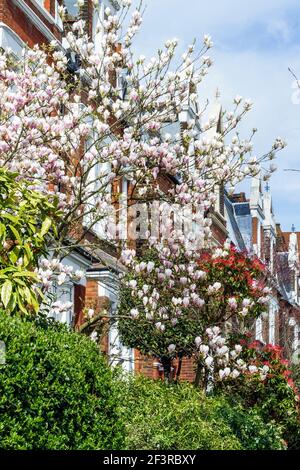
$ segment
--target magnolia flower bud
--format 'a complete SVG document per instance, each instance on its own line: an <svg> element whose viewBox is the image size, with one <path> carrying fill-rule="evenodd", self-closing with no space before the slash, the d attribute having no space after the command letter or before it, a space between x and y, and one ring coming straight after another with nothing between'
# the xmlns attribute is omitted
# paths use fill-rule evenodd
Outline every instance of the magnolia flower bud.
<svg viewBox="0 0 300 470"><path fill-rule="evenodd" d="M133 318L137 318L139 315L139 313L137 309L131 309L130 314L132 317Z"/></svg>
<svg viewBox="0 0 300 470"><path fill-rule="evenodd" d="M62 285L65 281L66 277L66 274L64 273L62 273L58 275L57 279L57 283L58 285Z"/></svg>
<svg viewBox="0 0 300 470"><path fill-rule="evenodd" d="M137 281L135 280L130 280L129 283L128 283L131 288L135 289L137 285Z"/></svg>
<svg viewBox="0 0 300 470"><path fill-rule="evenodd" d="M174 352L176 350L176 346L174 344L170 344L168 347L168 351L170 354Z"/></svg>
<svg viewBox="0 0 300 470"><path fill-rule="evenodd" d="M94 331L90 334L90 338L93 342L97 342L98 334L96 331Z"/></svg>
<svg viewBox="0 0 300 470"><path fill-rule="evenodd" d="M90 319L91 318L94 316L94 309L89 309L87 313L87 315Z"/></svg>
<svg viewBox="0 0 300 470"><path fill-rule="evenodd" d="M211 356L207 356L205 360L205 363L208 368L210 368L213 362L213 357Z"/></svg>
<svg viewBox="0 0 300 470"><path fill-rule="evenodd" d="M237 309L237 302L235 298L233 297L228 299L228 303L231 309L232 308L233 310Z"/></svg>
<svg viewBox="0 0 300 470"><path fill-rule="evenodd" d="M236 352L239 353L242 351L242 346L240 345L235 345L235 347L234 347Z"/></svg>
<svg viewBox="0 0 300 470"><path fill-rule="evenodd" d="M206 345L200 345L199 350L202 354L206 355L208 353L209 349L210 348Z"/></svg>
<svg viewBox="0 0 300 470"><path fill-rule="evenodd" d="M153 271L151 270L153 270L155 266L154 262L150 261L149 261L147 265L147 272L149 273Z"/></svg>
<svg viewBox="0 0 300 470"><path fill-rule="evenodd" d="M235 379L236 378L240 375L240 372L236 369L235 369L231 372L230 376Z"/></svg>

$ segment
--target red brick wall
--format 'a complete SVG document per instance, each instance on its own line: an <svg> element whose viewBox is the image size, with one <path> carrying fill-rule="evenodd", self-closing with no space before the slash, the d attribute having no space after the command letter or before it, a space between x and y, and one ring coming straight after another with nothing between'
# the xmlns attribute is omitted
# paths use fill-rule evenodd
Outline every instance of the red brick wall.
<svg viewBox="0 0 300 470"><path fill-rule="evenodd" d="M85 286L75 284L74 287L74 308L75 320L74 325L75 327L83 323L83 311L85 302L85 298L86 290Z"/></svg>
<svg viewBox="0 0 300 470"><path fill-rule="evenodd" d="M253 219L252 217L252 240L253 244L257 244L258 240L257 239L257 234L258 220L255 216Z"/></svg>

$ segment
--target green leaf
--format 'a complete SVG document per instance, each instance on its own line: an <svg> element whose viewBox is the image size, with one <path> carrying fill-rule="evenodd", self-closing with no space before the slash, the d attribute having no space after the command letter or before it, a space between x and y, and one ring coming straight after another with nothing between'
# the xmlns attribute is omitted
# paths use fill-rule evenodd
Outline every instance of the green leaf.
<svg viewBox="0 0 300 470"><path fill-rule="evenodd" d="M18 277L30 277L35 279L37 278L36 273L29 271L18 271L13 274L13 278Z"/></svg>
<svg viewBox="0 0 300 470"><path fill-rule="evenodd" d="M2 213L1 216L2 217L9 219L9 220L15 224L18 224L19 222L19 218L15 216L13 216L10 214L6 213Z"/></svg>
<svg viewBox="0 0 300 470"><path fill-rule="evenodd" d="M8 305L7 308L10 312L13 312L16 306L16 293L14 292L11 297Z"/></svg>
<svg viewBox="0 0 300 470"><path fill-rule="evenodd" d="M12 292L12 283L10 280L6 280L1 289L1 299L3 303L5 308L6 308L10 300Z"/></svg>
<svg viewBox="0 0 300 470"><path fill-rule="evenodd" d="M1 237L5 235L6 233L6 228L4 224L0 223L0 235Z"/></svg>
<svg viewBox="0 0 300 470"><path fill-rule="evenodd" d="M52 224L52 220L48 217L46 217L46 218L43 222L39 236L44 237L49 230Z"/></svg>
<svg viewBox="0 0 300 470"><path fill-rule="evenodd" d="M21 243L22 243L22 239L20 234L12 225L8 225L11 231L15 237L18 242Z"/></svg>

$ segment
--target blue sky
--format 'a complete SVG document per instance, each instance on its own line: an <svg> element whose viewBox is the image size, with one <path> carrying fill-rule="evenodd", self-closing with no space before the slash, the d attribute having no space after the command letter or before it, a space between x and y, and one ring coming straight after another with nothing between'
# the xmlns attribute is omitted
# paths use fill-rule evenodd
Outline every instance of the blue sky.
<svg viewBox="0 0 300 470"><path fill-rule="evenodd" d="M215 45L210 54L214 64L203 86L199 88L200 100L208 98L212 100L217 86L220 90L222 103L226 109L232 109L232 99L238 94L246 98L251 98L255 105L240 129L245 137L254 126L259 129L254 142L254 154L259 155L268 150L274 139L279 136L285 139L289 145L279 156L276 162L278 169L270 183L276 220L285 230L289 230L293 222L300 232L300 173L284 172L285 168L300 168L300 98L298 105L292 103L292 96L295 91L292 87L293 79L288 71L288 67L292 67L300 80L300 0L145 0L147 6L142 29L137 42L139 52L150 58L158 47L164 43L166 39L176 37L180 40L181 51L195 38L201 40L204 34L211 34ZM248 190L249 184L244 188Z"/></svg>

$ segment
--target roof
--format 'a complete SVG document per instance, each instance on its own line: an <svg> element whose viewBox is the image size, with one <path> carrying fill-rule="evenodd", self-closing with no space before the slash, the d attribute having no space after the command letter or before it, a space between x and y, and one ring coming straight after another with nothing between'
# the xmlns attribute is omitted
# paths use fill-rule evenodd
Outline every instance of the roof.
<svg viewBox="0 0 300 470"><path fill-rule="evenodd" d="M93 251L97 257L100 261L98 263L94 263L88 270L88 272L93 272L98 271L109 270L118 273L125 272L126 270L125 266L116 258L113 256L100 249L97 249Z"/></svg>

